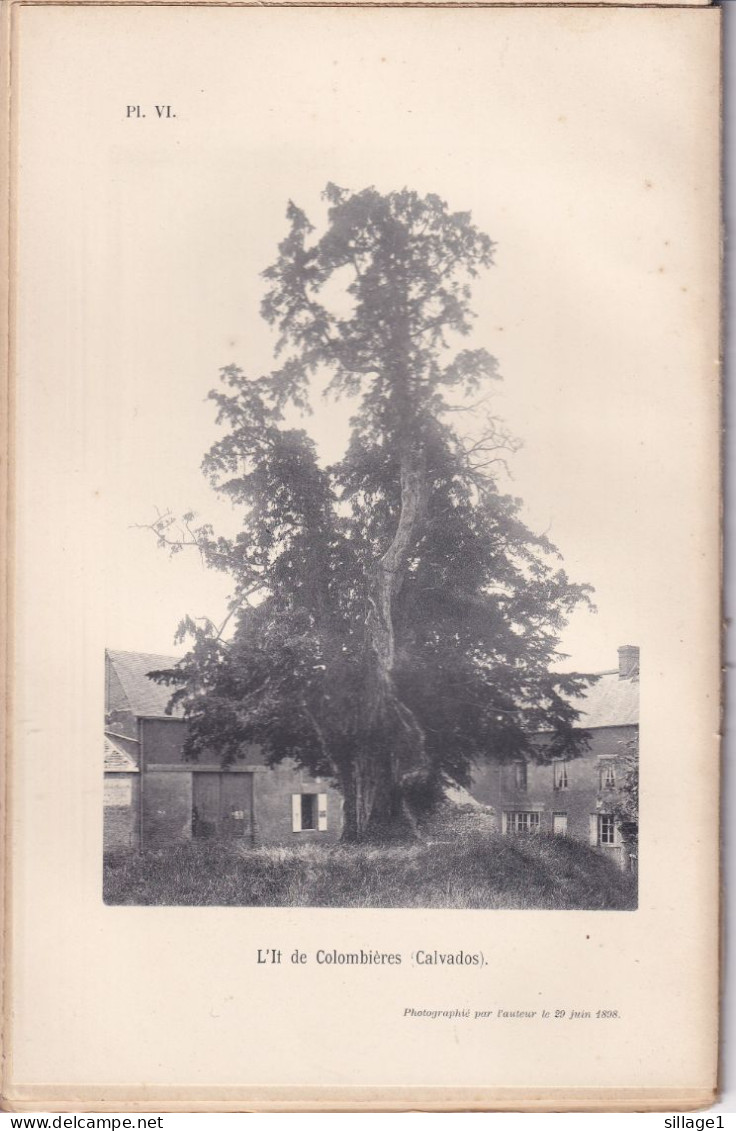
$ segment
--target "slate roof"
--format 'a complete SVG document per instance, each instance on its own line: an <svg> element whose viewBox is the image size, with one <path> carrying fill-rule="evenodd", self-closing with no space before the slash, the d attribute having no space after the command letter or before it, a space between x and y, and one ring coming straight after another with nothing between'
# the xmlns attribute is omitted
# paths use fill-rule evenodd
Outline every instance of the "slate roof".
<svg viewBox="0 0 736 1131"><path fill-rule="evenodd" d="M153 717L166 715L168 703L175 688L170 686L158 684L148 678L148 673L155 670L163 670L175 666L179 658L165 655L122 651L107 649L107 656L120 681L131 711L138 717ZM181 717L183 713L181 707L176 707L172 713L172 717Z"/></svg>
<svg viewBox="0 0 736 1131"><path fill-rule="evenodd" d="M639 721L639 677L620 678L618 669L600 673L599 680L588 689L585 698L571 700L581 715L575 726L586 729L592 729L604 727L637 725Z"/></svg>

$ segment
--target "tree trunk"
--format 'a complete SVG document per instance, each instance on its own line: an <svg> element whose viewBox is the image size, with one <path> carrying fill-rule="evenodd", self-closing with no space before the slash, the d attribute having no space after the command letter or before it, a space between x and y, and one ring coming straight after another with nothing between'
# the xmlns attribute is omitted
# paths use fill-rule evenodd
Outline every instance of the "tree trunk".
<svg viewBox="0 0 736 1131"><path fill-rule="evenodd" d="M396 532L385 554L367 570L366 669L360 748L352 768L346 801L345 840L411 840L416 834L416 827L405 801L404 786L425 771L427 762L423 730L410 708L401 701L394 684L395 646L393 607L402 585L408 561L426 508L426 469L423 453L405 451L400 464L401 506Z"/></svg>

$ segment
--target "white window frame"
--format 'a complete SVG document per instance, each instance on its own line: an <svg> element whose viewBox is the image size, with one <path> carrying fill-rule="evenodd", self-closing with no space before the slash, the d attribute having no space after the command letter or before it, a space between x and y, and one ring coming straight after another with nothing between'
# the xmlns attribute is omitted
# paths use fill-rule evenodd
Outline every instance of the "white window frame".
<svg viewBox="0 0 736 1131"><path fill-rule="evenodd" d="M616 825L615 818L609 814L599 814L599 828L598 832L599 838L599 844L604 847L611 847L615 846L616 840Z"/></svg>
<svg viewBox="0 0 736 1131"><path fill-rule="evenodd" d="M590 814L590 846L606 849L617 848L621 846L621 837L619 824L614 816L609 813ZM607 838L603 839L604 822L606 822Z"/></svg>
<svg viewBox="0 0 736 1131"><path fill-rule="evenodd" d="M602 760L600 764L600 786L601 790L612 789L616 789L615 763L611 760ZM605 779L610 778L610 780Z"/></svg>
<svg viewBox="0 0 736 1131"><path fill-rule="evenodd" d="M528 787L528 769L526 761L518 760L513 763L514 771L514 788L525 793Z"/></svg>
<svg viewBox="0 0 736 1131"><path fill-rule="evenodd" d="M553 766L553 788L556 790L566 790L569 786L568 760L564 759L555 759L552 764Z"/></svg>
<svg viewBox="0 0 736 1131"><path fill-rule="evenodd" d="M328 830L328 815L327 794L305 789L298 793L294 793L291 797L292 807L292 832L322 832ZM303 804L302 798L305 796L316 797L316 825L305 829L302 822Z"/></svg>
<svg viewBox="0 0 736 1131"><path fill-rule="evenodd" d="M567 812L554 812L552 828L553 834L557 836L568 836L568 816ZM563 826L558 829L557 824L558 820Z"/></svg>
<svg viewBox="0 0 736 1131"><path fill-rule="evenodd" d="M502 816L503 826L502 830L505 835L533 835L541 832L541 815L539 811L533 810L526 810L522 811L513 810L504 812Z"/></svg>

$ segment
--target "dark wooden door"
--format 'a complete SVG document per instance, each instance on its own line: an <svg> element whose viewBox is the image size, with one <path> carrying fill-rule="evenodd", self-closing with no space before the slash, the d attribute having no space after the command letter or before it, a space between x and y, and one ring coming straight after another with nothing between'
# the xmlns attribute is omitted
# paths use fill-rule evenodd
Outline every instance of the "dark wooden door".
<svg viewBox="0 0 736 1131"><path fill-rule="evenodd" d="M251 811L252 803L252 778L250 773L223 773L206 771L193 773L193 793L192 832L195 837L212 838L216 837L233 838L250 837L252 833Z"/></svg>
<svg viewBox="0 0 736 1131"><path fill-rule="evenodd" d="M146 846L159 846L188 840L190 835L192 806L191 777L190 773L168 772L147 772L141 775L142 803L142 843Z"/></svg>
<svg viewBox="0 0 736 1131"><path fill-rule="evenodd" d="M220 811L220 774L216 772L196 772L192 774L193 782L192 829L193 836L207 838L216 837L219 833Z"/></svg>
<svg viewBox="0 0 736 1131"><path fill-rule="evenodd" d="M228 838L251 837L252 774L246 773L226 774L221 776L220 823L221 835Z"/></svg>

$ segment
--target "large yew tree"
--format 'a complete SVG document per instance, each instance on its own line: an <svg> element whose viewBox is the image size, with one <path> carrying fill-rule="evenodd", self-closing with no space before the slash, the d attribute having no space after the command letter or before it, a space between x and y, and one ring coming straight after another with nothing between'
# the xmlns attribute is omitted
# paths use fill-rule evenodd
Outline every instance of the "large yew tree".
<svg viewBox="0 0 736 1131"><path fill-rule="evenodd" d="M547 538L533 534L520 518L520 502L500 489L504 455L515 446L499 422L481 413L489 383L499 379L496 360L484 349L452 346L471 331L470 282L492 264L494 244L464 213L452 213L441 199L405 190L383 194L371 188L355 193L328 185L325 229L318 233L295 204L288 204L288 231L269 270L261 314L278 332L276 370L253 376L232 365L222 371L223 388L210 393L224 431L202 464L214 488L231 500L242 516L242 528L235 539L222 538L187 515L184 536L167 515L154 524L162 545L197 544L209 565L232 574L234 588L227 632L186 619L180 630L191 650L174 671L157 675L173 687L190 723L189 754L217 751L224 765L235 763L248 743L259 743L272 763L288 758L336 783L344 798L344 838L351 841L405 839L450 784L468 785L476 762L573 755L585 745L571 701L586 686L585 678L551 673L560 631L588 588L568 581ZM300 409L308 420L315 385L329 398L318 419L324 430L331 397L352 399L351 437L341 461L325 467L306 429L288 425Z"/></svg>

